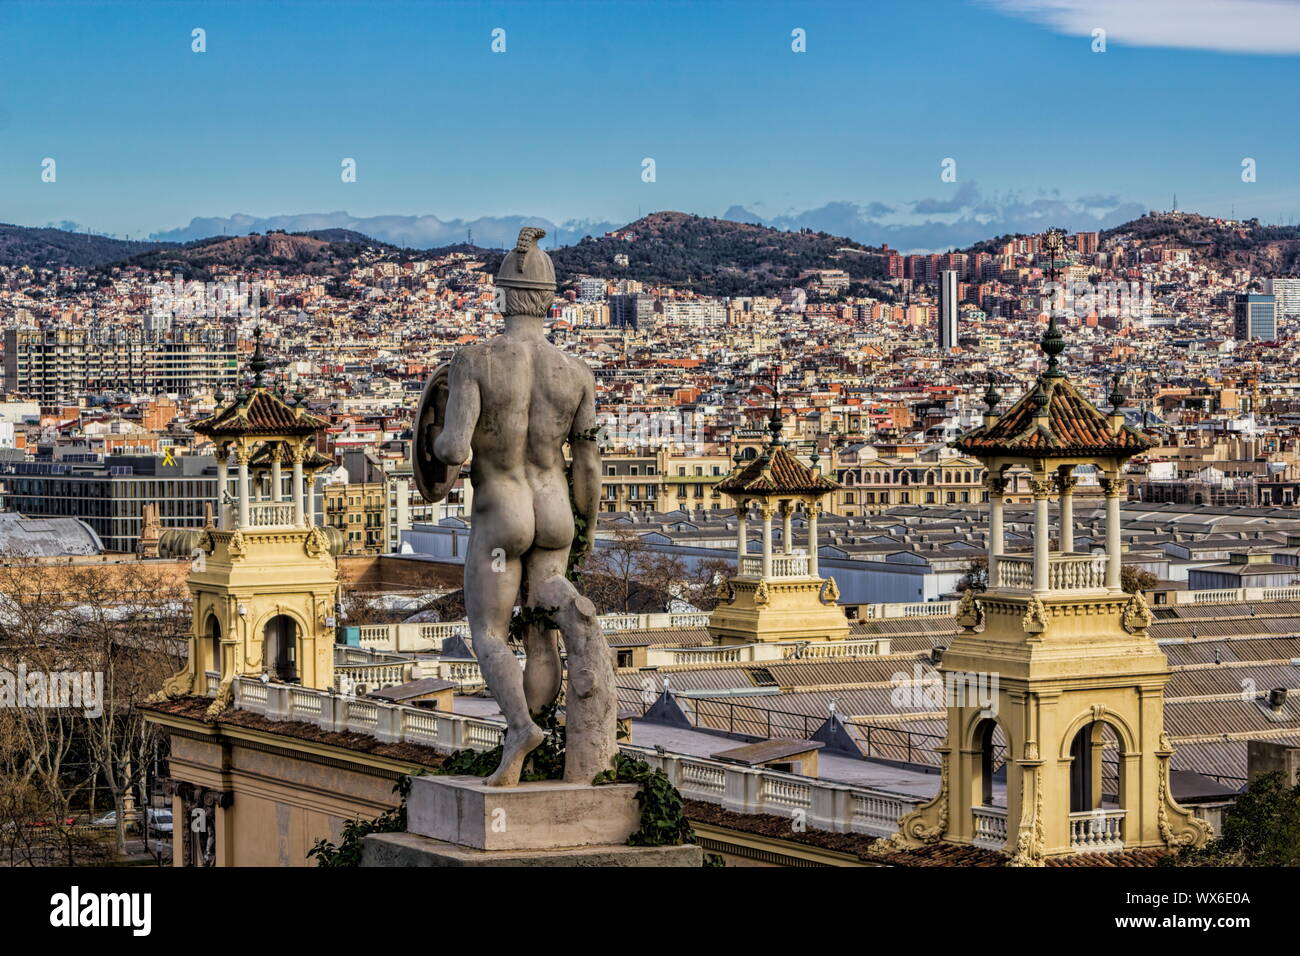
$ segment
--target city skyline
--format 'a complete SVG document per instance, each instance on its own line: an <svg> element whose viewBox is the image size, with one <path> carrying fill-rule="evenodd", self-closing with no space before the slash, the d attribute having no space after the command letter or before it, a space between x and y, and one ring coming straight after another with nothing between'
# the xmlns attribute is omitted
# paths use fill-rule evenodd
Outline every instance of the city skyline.
<svg viewBox="0 0 1300 956"><path fill-rule="evenodd" d="M490 245L494 218L538 217L560 226L558 241L570 242L663 209L825 231L908 251L952 248L1006 232L1105 228L1173 204L1209 215L1287 223L1300 213L1300 190L1281 176L1300 151L1300 136L1276 120L1267 89L1287 86L1297 74L1294 3L1199 1L1180 7L1179 30L1151 35L1150 19L1169 4L1144 4L1145 18L1111 2L945 2L934 4L706 5L659 18L646 4L451 5L346 3L265 7L240 4L163 5L141 23L127 4L6 5L0 48L10 83L0 102L0 181L5 183L0 219L28 226L55 225L125 237L182 240L263 228L348 226L383 239L405 234L412 244L438 245L474 237ZM344 181L343 162L355 160L355 181ZM44 180L45 160L54 160L55 180Z"/></svg>

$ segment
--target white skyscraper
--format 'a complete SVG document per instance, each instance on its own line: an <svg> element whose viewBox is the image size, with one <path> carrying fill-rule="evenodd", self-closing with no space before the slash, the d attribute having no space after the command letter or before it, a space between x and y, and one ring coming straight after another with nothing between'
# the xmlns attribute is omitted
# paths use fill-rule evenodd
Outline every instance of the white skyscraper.
<svg viewBox="0 0 1300 956"><path fill-rule="evenodd" d="M955 270L945 270L940 273L941 303L939 321L939 346L943 349L955 348L958 343L958 276Z"/></svg>
<svg viewBox="0 0 1300 956"><path fill-rule="evenodd" d="M1274 296L1276 305L1276 313L1279 317L1300 315L1300 278L1274 278L1266 281L1266 287L1264 291Z"/></svg>

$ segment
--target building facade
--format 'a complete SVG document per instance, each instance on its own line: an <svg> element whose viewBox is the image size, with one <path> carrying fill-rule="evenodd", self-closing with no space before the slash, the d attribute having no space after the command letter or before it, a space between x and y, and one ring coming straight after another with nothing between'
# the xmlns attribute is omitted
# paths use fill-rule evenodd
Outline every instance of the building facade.
<svg viewBox="0 0 1300 956"><path fill-rule="evenodd" d="M164 331L110 330L94 333L83 330L10 329L5 332L4 390L46 405L77 402L88 392L104 390L186 394L204 388L233 388L237 379L237 348L234 330L216 329Z"/></svg>

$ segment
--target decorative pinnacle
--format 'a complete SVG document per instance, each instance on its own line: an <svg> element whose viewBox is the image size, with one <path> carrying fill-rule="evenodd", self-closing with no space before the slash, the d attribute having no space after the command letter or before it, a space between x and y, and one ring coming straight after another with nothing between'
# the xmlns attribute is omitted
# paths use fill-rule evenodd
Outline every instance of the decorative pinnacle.
<svg viewBox="0 0 1300 956"><path fill-rule="evenodd" d="M259 324L254 330L255 349L249 363L249 368L254 374L255 378L254 383L255 387L263 387L263 374L268 365L262 349L262 329Z"/></svg>
<svg viewBox="0 0 1300 956"><path fill-rule="evenodd" d="M768 428L772 436L769 442L769 447L779 447L785 444L781 436L783 423L780 412L778 366L773 366L772 373L773 406Z"/></svg>
<svg viewBox="0 0 1300 956"><path fill-rule="evenodd" d="M1112 412L1118 413L1124 402L1124 397L1120 390L1120 384L1121 376L1117 373L1112 378L1112 390L1108 398L1112 408Z"/></svg>
<svg viewBox="0 0 1300 956"><path fill-rule="evenodd" d="M1063 377L1064 373L1060 370L1058 356L1066 349L1066 343L1057 323L1055 314L1050 315L1048 327L1041 340L1040 345L1043 351L1048 357L1048 368L1044 375L1050 377Z"/></svg>
<svg viewBox="0 0 1300 956"><path fill-rule="evenodd" d="M1001 402L1002 398L1001 394L996 390L994 377L991 373L988 377L988 388L983 397L989 413L993 413L997 405Z"/></svg>
<svg viewBox="0 0 1300 956"><path fill-rule="evenodd" d="M1047 391L1044 386L1041 377L1032 395L1032 400L1041 413L1046 409L1050 399Z"/></svg>

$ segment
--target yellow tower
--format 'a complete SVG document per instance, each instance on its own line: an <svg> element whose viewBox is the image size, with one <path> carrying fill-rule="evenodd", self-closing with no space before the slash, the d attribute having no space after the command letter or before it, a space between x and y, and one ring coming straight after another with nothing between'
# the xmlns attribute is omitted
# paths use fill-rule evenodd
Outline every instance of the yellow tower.
<svg viewBox="0 0 1300 956"><path fill-rule="evenodd" d="M234 677L253 676L318 688L332 687L338 581L335 557L342 543L338 530L316 526L313 491L317 474L332 463L315 450L316 436L328 423L307 413L304 402L287 401L262 382L265 367L259 331L252 361L253 384L228 405L193 426L194 432L211 440L216 449L219 497L216 520L201 530L165 531L159 548L164 555L194 556L188 582L194 610L187 667L164 684L163 697L216 691L213 711L220 711L230 699ZM229 460L236 462L235 492L230 492Z"/></svg>
<svg viewBox="0 0 1300 956"><path fill-rule="evenodd" d="M726 597L710 615L709 630L716 643L733 644L794 640L837 641L848 639L849 621L837 602L839 594L833 579L820 577L817 550L817 530L822 498L840 487L822 474L815 460L811 469L790 453L781 437L782 424L778 403L774 405L769 427L771 436L762 453L745 465L737 454L735 469L715 487L733 502L737 519L737 573L726 583ZM752 506L756 504L762 524L762 554L750 556L747 545L748 517ZM809 546L801 552L793 547L792 524L796 512L802 510L806 522ZM773 520L778 514L782 521L781 553L773 553Z"/></svg>
<svg viewBox="0 0 1300 956"><path fill-rule="evenodd" d="M987 591L966 590L957 615L960 630L938 666L945 685L948 723L939 795L901 820L895 843L908 846L941 840L1004 851L1019 865L1041 865L1045 858L1078 853L1203 844L1210 828L1173 800L1168 765L1173 751L1163 725L1164 690L1171 673L1165 657L1146 630L1153 618L1141 594L1122 590L1120 504L1124 494L1123 461L1153 444L1124 423L1117 390L1107 417L1082 396L1056 365L1065 345L1053 316L1041 344L1050 361L1033 389L999 417L993 413L1000 398L990 384L984 425L962 436L954 445L987 465L990 508ZM1105 554L1075 551L1073 540L1072 490L1081 464L1097 468L1105 495L1107 528ZM1033 554L1004 554L1003 529L1004 473L1015 465L1030 469L1034 499ZM1059 536L1052 548L1049 503L1058 500ZM1005 765L1005 788L995 777Z"/></svg>

